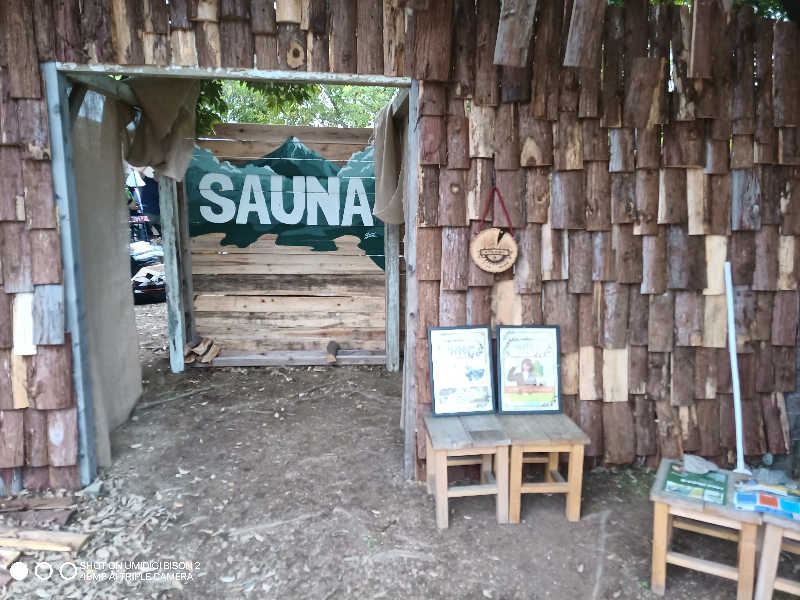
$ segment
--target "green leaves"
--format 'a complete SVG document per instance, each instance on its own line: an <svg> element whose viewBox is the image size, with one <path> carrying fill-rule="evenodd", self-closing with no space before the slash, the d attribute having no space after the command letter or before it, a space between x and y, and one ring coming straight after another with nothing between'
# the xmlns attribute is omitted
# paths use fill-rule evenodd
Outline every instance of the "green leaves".
<svg viewBox="0 0 800 600"><path fill-rule="evenodd" d="M276 82L265 82L205 80L202 84L196 108L196 134L200 136L210 134L215 124L221 122L261 123L300 126L351 127L371 127L378 112L393 96L395 88L340 85L295 84Z"/></svg>
<svg viewBox="0 0 800 600"><path fill-rule="evenodd" d="M196 132L198 136L211 133L215 124L223 121L234 122L270 122L263 119L309 101L318 93L318 86L310 84L303 85L273 82L203 80L196 108Z"/></svg>
<svg viewBox="0 0 800 600"><path fill-rule="evenodd" d="M223 120L230 122L266 123L299 126L355 127L370 127L376 114L391 98L394 93L394 88L352 86L269 84L269 88L255 88L242 82L227 81L222 84L222 93L228 108Z"/></svg>

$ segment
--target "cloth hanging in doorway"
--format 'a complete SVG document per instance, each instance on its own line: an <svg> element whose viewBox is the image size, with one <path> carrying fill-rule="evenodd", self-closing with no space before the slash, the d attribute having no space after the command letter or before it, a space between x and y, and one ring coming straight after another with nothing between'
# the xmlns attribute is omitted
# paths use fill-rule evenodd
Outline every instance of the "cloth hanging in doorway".
<svg viewBox="0 0 800 600"><path fill-rule="evenodd" d="M401 224L405 222L405 184L406 174L405 153L403 147L402 131L395 128L391 103L388 103L380 112L375 121L374 129L375 149L374 153L375 161L375 201L373 214L386 224Z"/></svg>
<svg viewBox="0 0 800 600"><path fill-rule="evenodd" d="M73 216L79 227L81 278L78 283L82 294L86 318L86 336L83 342L89 367L90 401L94 411L94 436L98 466L111 466L110 432L127 420L142 391L142 379L130 277L130 265L128 211L124 189L125 175L123 170L122 151L124 126L130 119L128 108L96 92L88 92L72 128L73 161L78 214Z"/></svg>
<svg viewBox="0 0 800 600"><path fill-rule="evenodd" d="M159 172L181 182L192 157L195 133L195 107L200 89L200 82L191 80L180 80L160 78L131 79L130 84L139 101L139 105L143 112L141 121L136 129L132 145L125 159L134 166L150 166Z"/></svg>

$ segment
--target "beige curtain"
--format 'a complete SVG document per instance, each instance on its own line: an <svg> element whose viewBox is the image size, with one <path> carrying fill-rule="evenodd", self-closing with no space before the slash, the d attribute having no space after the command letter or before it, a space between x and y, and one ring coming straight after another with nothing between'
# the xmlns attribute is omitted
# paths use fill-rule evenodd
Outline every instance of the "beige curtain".
<svg viewBox="0 0 800 600"><path fill-rule="evenodd" d="M88 92L72 131L75 178L78 200L82 281L87 321L87 342L95 414L97 457L99 466L109 466L111 462L110 432L125 421L142 392L138 345L130 280L129 231L122 162L122 130L130 115L128 109L93 92Z"/></svg>
<svg viewBox="0 0 800 600"><path fill-rule="evenodd" d="M375 202L373 214L385 223L392 224L404 224L405 191L405 156L402 130L397 128L393 119L391 103L388 103L381 111L376 119L374 127L375 136Z"/></svg>

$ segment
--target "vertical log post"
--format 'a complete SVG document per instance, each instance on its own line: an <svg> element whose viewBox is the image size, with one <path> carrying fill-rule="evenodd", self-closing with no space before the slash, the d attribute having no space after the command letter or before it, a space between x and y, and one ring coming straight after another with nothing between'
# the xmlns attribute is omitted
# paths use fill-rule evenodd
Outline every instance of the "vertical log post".
<svg viewBox="0 0 800 600"><path fill-rule="evenodd" d="M418 105L419 87L418 82L414 80L409 91L407 142L406 147L407 174L405 183L407 195L405 254L406 260L406 303L405 314L406 320L403 382L404 474L407 480L414 480L416 473L416 425L417 421L416 338L418 315L418 284L416 270L418 172L419 160L418 117Z"/></svg>
<svg viewBox="0 0 800 600"><path fill-rule="evenodd" d="M399 257L400 225L386 223L384 228L385 280L385 302L386 318L385 345L386 367L388 371L395 372L399 370L400 319L399 311L400 290Z"/></svg>
<svg viewBox="0 0 800 600"><path fill-rule="evenodd" d="M44 63L42 67L45 79L51 148L53 188L60 224L66 320L66 330L71 336L73 363L73 379L76 395L79 443L78 462L82 486L88 485L95 479L97 469L94 408L87 348L85 342L87 334L86 316L81 283L80 246L77 199L72 158L71 125L67 95L67 81L57 72L55 63Z"/></svg>
<svg viewBox="0 0 800 600"><path fill-rule="evenodd" d="M170 355L170 366L173 373L180 373L184 371L184 347L186 341L184 323L183 301L181 296L180 243L176 186L174 179L162 174L159 178L159 199L162 229L165 273L167 283L166 292Z"/></svg>

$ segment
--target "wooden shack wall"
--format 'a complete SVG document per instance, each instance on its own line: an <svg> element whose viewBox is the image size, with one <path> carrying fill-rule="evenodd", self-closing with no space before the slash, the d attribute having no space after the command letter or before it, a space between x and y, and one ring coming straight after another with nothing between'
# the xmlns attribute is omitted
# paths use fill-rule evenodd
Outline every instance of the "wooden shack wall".
<svg viewBox="0 0 800 600"><path fill-rule="evenodd" d="M264 235L246 248L220 244L224 234L209 234L191 238L195 323L198 336L213 338L227 356L287 350L325 350L328 341L336 341L342 349L381 351L385 350L385 280L383 271L357 246L359 239L352 235L336 239L337 251L315 252L309 247L277 245L275 234ZM196 140L199 146L213 152L219 160L242 161L258 159L280 147L290 135L331 162L344 166L352 155L369 145L373 129L350 129L241 124L218 124L212 135Z"/></svg>
<svg viewBox="0 0 800 600"><path fill-rule="evenodd" d="M322 0L277 0L277 14L272 0L105 0L100 2L7 0L0 5L0 253L3 280L0 298L0 473L6 489L23 481L27 487L77 486L74 405L69 379L69 344L58 338L31 337L30 322L58 322L64 311L41 287L60 284L59 240L50 175L49 138L39 61L227 67L405 75L420 80L420 185L416 258L420 328L438 324L542 322L562 325L567 410L593 438L588 454L616 463L692 450L708 456L722 456L733 447L731 395L724 346L723 292L718 266L727 256L733 263L738 303L747 454L785 450L788 436L783 395L795 386L800 187L798 33L796 25L755 18L747 8L724 14L719 0L697 0L698 11L628 0L623 9L595 0L518 1L523 19L494 0L351 0L327 4ZM464 248L493 175L503 191L521 242L522 254L514 272L491 278L469 266ZM417 347L419 413L428 409L427 349L422 341ZM54 445L47 429L64 431L67 446ZM673 70L659 69L655 60L672 55ZM574 41L568 44L572 11L577 13Z"/></svg>
<svg viewBox="0 0 800 600"><path fill-rule="evenodd" d="M0 251L0 467L0 495L20 488L79 487L77 463L78 436L69 340L64 333L64 315L58 223L52 185L48 121L40 63L51 61L98 64L169 66L242 67L348 73L403 75L404 10L381 0L363 2L358 11L355 0L332 4L317 0L280 0L275 7L273 0L144 0L102 0L98 2L9 0L0 3Z"/></svg>
<svg viewBox="0 0 800 600"><path fill-rule="evenodd" d="M727 14L717 0L695 1L696 15L687 7L626 0L623 7L590 0L534 2L476 2L449 1L415 14L414 39L406 44L420 88L420 187L416 252L419 293L417 344L418 425L431 406L426 326L477 324L547 324L560 326L562 383L566 412L592 437L586 455L615 464L692 452L726 461L735 446L723 274L724 260L732 261L747 455L788 452L790 437L784 394L795 390L798 311L800 160L797 144L800 65L793 57L800 39L797 24L757 18L747 6ZM494 180L502 193L521 249L515 269L495 276L480 271L466 259L467 245ZM508 225L496 201L490 217L494 225ZM449 8L455 3L456 24L449 39ZM418 436L418 458L424 458L425 445Z"/></svg>

